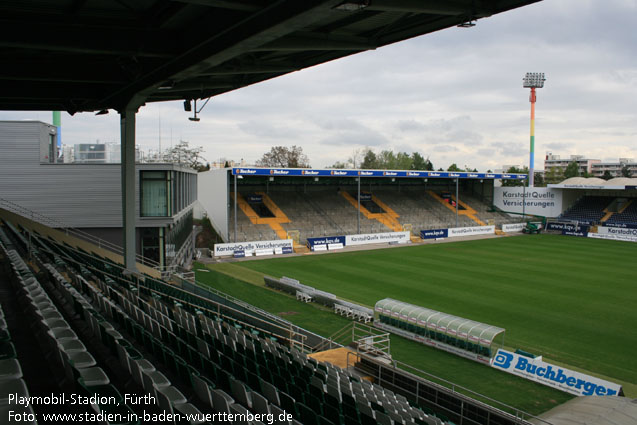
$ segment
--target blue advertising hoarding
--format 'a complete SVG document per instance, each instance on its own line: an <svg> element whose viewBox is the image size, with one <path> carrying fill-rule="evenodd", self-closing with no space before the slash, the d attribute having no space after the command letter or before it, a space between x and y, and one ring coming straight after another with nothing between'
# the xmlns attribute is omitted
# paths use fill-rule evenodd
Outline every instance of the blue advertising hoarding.
<svg viewBox="0 0 637 425"><path fill-rule="evenodd" d="M245 197L247 202L252 204L253 203L262 203L263 201L263 197L262 195L250 194L252 195L248 195Z"/></svg>
<svg viewBox="0 0 637 425"><path fill-rule="evenodd" d="M603 226L608 227L622 228L637 229L637 223L620 223L614 222L616 223L610 222L605 222L604 221Z"/></svg>
<svg viewBox="0 0 637 425"><path fill-rule="evenodd" d="M345 236L331 236L327 237L323 237L307 238L307 245L310 249L316 245L321 245L336 244L340 243L345 245L346 240Z"/></svg>
<svg viewBox="0 0 637 425"><path fill-rule="evenodd" d="M586 230L579 231L563 230L562 233L562 235L572 236L583 237L587 237L588 235L588 231Z"/></svg>
<svg viewBox="0 0 637 425"><path fill-rule="evenodd" d="M251 176L286 176L309 177L377 177L402 178L451 178L474 179L504 179L523 180L527 178L526 174L493 173L463 172L422 171L366 170L326 169L305 169L271 168L239 167L237 168L232 168L232 175Z"/></svg>
<svg viewBox="0 0 637 425"><path fill-rule="evenodd" d="M589 226L585 225L576 225L575 223L557 222L549 222L546 226L546 230L551 231L551 230L558 231L567 232L571 232L588 231Z"/></svg>
<svg viewBox="0 0 637 425"><path fill-rule="evenodd" d="M432 229L428 230L421 230L420 235L422 239L428 239L447 238L448 236L448 229Z"/></svg>

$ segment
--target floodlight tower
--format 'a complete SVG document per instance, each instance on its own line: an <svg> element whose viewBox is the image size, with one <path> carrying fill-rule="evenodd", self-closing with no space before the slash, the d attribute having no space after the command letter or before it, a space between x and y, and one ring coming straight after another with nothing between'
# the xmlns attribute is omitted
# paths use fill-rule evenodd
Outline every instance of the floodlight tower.
<svg viewBox="0 0 637 425"><path fill-rule="evenodd" d="M536 88L542 88L544 85L545 77L544 73L526 73L526 74L523 80L523 88L531 88L530 96L531 110L530 133L530 150L529 173L529 187L534 187L534 152L535 136L534 132L535 128L535 112L536 92Z"/></svg>

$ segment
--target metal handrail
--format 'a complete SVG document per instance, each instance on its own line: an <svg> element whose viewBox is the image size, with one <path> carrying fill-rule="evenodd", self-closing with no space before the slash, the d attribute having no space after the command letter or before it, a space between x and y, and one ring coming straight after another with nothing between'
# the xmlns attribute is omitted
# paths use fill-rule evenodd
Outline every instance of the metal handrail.
<svg viewBox="0 0 637 425"><path fill-rule="evenodd" d="M329 337L325 339L319 344L313 348L312 352L317 352L322 351L326 349L332 349L332 346L335 345L339 347L343 346L334 341L344 336L349 333L355 322L350 322L342 328L335 332Z"/></svg>
<svg viewBox="0 0 637 425"><path fill-rule="evenodd" d="M5 206L7 210L44 225L48 227L62 229L68 235L73 236L96 245L100 248L103 248L120 255L124 255L124 251L121 246L105 240L73 227L65 223L29 209L6 199L0 197L0 205ZM136 254L136 259L139 263L147 265L158 270L161 269L160 264L154 260L143 256L140 254Z"/></svg>
<svg viewBox="0 0 637 425"><path fill-rule="evenodd" d="M520 420L527 421L527 419L533 419L548 425L552 425L552 423L520 409L509 405L500 401L462 386L456 384L443 378L437 376L400 361L392 359L392 364L394 369L399 369L411 376L425 381L429 385L437 386L448 390L459 395L471 398L475 402L483 404L488 407L499 410L504 413L511 415ZM365 356L365 353L357 352L358 356ZM480 400L487 400L490 404L485 403ZM374 359L367 356L372 362ZM413 395L418 396L418 394Z"/></svg>

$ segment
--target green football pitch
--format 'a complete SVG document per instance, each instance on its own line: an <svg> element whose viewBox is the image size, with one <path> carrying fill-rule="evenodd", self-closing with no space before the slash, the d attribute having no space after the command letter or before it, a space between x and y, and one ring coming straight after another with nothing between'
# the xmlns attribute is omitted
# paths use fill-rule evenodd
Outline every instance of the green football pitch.
<svg viewBox="0 0 637 425"><path fill-rule="evenodd" d="M547 235L533 235L424 245L319 255L310 255L235 263L225 269L220 264L218 270L235 275L236 279L217 273L198 273L197 278L223 291L275 313L290 314L286 318L327 337L347 322L332 313L325 312L268 289L255 287L259 275L287 276L340 297L372 307L379 300L388 297L506 328L506 347L521 349L544 356L547 361L588 372L623 384L629 395L636 390L637 366L637 272L634 266L637 255L637 245L625 242ZM566 400L569 396L449 354L398 338L392 338L392 352L397 359L476 391L532 413L538 413Z"/></svg>

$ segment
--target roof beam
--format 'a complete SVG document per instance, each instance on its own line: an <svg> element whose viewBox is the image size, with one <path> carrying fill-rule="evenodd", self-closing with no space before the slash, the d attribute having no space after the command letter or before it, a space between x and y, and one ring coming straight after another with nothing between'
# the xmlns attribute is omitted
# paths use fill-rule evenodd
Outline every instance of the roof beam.
<svg viewBox="0 0 637 425"><path fill-rule="evenodd" d="M242 65L234 67L233 66L213 67L196 75L201 76L235 75L236 75L282 73L286 73L296 71L301 69L303 65L291 63L271 64L261 64Z"/></svg>
<svg viewBox="0 0 637 425"><path fill-rule="evenodd" d="M327 34L301 33L290 36L284 37L258 47L251 51L299 51L328 50L337 51L341 50L352 51L362 51L376 48L368 39L361 37L354 37L336 36Z"/></svg>
<svg viewBox="0 0 637 425"><path fill-rule="evenodd" d="M342 0L281 0L253 14L222 32L211 28L209 37L174 59L148 73L136 81L126 86L100 101L105 104L121 104L136 94L149 95L161 82L171 79L178 81L192 76L237 57L257 47L304 28L338 11L331 9Z"/></svg>
<svg viewBox="0 0 637 425"><path fill-rule="evenodd" d="M172 0L172 1L209 7L226 9L239 11L254 12L259 10L264 7L263 3L252 2L248 1L228 0Z"/></svg>
<svg viewBox="0 0 637 425"><path fill-rule="evenodd" d="M461 3L452 1L422 0L373 0L369 6L364 10L390 12L398 12L421 13L439 15L460 15L473 12L471 3L465 5Z"/></svg>
<svg viewBox="0 0 637 425"><path fill-rule="evenodd" d="M23 51L35 50L116 56L128 56L170 58L175 56L170 51L178 52L175 34L171 30L160 33L156 31L123 29L117 30L110 28L99 28L89 31L81 27L61 27L55 24L38 24L38 32L26 31L23 23L0 19L0 47L17 48ZM44 38L42 34L48 34Z"/></svg>

